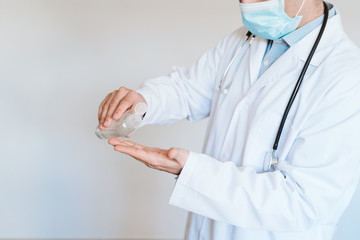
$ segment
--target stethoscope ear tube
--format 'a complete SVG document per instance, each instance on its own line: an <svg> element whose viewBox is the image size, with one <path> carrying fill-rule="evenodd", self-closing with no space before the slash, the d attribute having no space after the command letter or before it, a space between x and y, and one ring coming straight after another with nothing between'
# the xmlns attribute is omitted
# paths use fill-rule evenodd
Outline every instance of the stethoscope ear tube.
<svg viewBox="0 0 360 240"><path fill-rule="evenodd" d="M220 81L218 86L217 87L218 90L225 95L227 94L230 87L233 81L233 79L226 85L228 86L223 86L224 80L226 77L230 68L240 52L245 42L248 41L252 34L249 30L246 35L241 41L231 60L223 74Z"/></svg>
<svg viewBox="0 0 360 240"><path fill-rule="evenodd" d="M304 78L311 61L318 46L325 30L327 23L328 19L329 11L327 4L323 1L324 7L324 12L325 16L323 22L323 23L318 36L304 66L298 80L290 98L283 115L275 140L273 147L273 153L277 150L282 131L288 115L292 105L300 88L302 82Z"/></svg>

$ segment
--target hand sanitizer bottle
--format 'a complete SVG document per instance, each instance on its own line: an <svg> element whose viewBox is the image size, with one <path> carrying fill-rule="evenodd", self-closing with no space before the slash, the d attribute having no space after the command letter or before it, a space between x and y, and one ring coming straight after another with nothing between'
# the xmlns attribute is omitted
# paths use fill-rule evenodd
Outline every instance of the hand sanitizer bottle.
<svg viewBox="0 0 360 240"><path fill-rule="evenodd" d="M108 139L116 137L124 137L132 133L141 125L142 119L142 115L147 111L147 107L146 103L142 102L139 102L135 107L135 113L131 113L131 110L127 110L119 120L112 120L110 126L102 130L99 129L99 126L96 128L95 133L100 139Z"/></svg>

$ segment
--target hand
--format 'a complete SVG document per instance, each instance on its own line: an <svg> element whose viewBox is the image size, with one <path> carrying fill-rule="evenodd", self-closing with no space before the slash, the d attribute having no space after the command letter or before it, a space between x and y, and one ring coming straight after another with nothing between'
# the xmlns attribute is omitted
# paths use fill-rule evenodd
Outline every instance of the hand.
<svg viewBox="0 0 360 240"><path fill-rule="evenodd" d="M102 102L99 107L98 114L99 125L99 129L102 130L105 128L110 126L112 120L118 120L123 114L127 109L135 108L137 103L142 102L146 102L143 96L135 91L128 89L122 86L120 89L108 94Z"/></svg>
<svg viewBox="0 0 360 240"><path fill-rule="evenodd" d="M114 146L114 150L128 155L136 159L151 168L171 173L177 175L179 175L189 156L189 151L184 149L178 148L172 148L168 150L163 149L146 147L136 143L130 141L117 138L112 138L107 142Z"/></svg>

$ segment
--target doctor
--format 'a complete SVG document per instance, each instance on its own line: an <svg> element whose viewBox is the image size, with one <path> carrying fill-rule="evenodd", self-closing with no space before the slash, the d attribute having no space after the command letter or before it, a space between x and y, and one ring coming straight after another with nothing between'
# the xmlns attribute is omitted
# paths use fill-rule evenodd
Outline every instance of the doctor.
<svg viewBox="0 0 360 240"><path fill-rule="evenodd" d="M147 102L149 107L143 122L147 124L169 124L185 118L194 121L209 117L209 122L203 154L178 148L164 149L146 147L133 142L114 138L109 140L116 151L130 155L152 168L176 174L178 178L169 203L191 212L191 218L186 235L187 239L214 239L218 240L239 239L300 239L332 239L339 219L351 200L359 178L360 168L360 51L344 32L340 16L333 5L317 0L243 0L240 4L245 27L238 29L223 40L213 49L206 53L188 70L176 66L170 75L148 80L137 92L123 87L106 96L99 108L99 121L102 129L108 127L112 119L118 119L126 109L132 108L139 102ZM274 149L279 127L302 72L303 79L283 124L280 136ZM321 38L308 67L305 64L318 38ZM271 168L267 168L269 156L277 159ZM321 27L324 31L321 37Z"/></svg>

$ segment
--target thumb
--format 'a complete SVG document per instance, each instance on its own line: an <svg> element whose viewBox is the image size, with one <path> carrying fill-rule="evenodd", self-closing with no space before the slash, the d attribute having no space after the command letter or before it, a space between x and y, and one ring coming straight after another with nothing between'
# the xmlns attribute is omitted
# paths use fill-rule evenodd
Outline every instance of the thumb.
<svg viewBox="0 0 360 240"><path fill-rule="evenodd" d="M169 148L168 154L167 154L170 159L176 159L177 156L179 152L177 148L171 148L170 150Z"/></svg>

